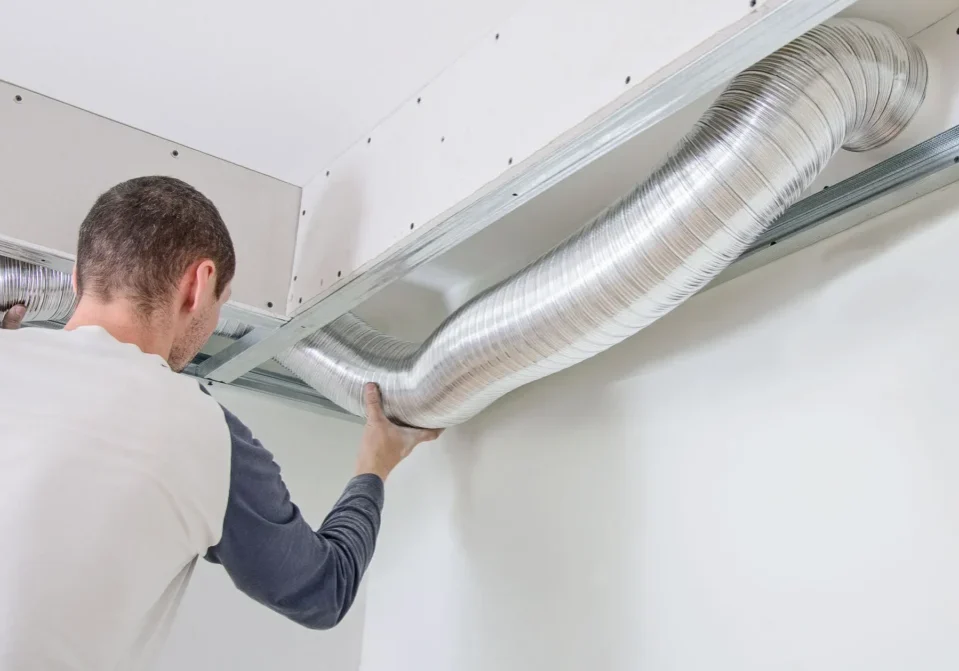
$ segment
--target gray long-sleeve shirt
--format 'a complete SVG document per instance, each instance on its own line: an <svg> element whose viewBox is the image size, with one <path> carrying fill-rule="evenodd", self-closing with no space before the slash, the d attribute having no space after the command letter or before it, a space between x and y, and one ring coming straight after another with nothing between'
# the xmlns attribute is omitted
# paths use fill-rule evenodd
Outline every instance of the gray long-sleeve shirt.
<svg viewBox="0 0 959 671"><path fill-rule="evenodd" d="M290 496L273 456L235 415L224 408L224 414L232 439L230 486L222 536L218 544L210 549L206 559L222 564L237 587L255 600L298 623L314 629L327 629L338 623L347 613L355 598L363 575L373 556L384 498L384 483L377 475L367 474L354 477L319 529L314 531L303 518Z"/></svg>
<svg viewBox="0 0 959 671"><path fill-rule="evenodd" d="M100 327L86 326L69 332L40 329L0 330L0 367L14 383L0 388L0 424L5 428L0 450L0 537L6 542L0 556L0 668L105 669L149 667L163 643L199 554L222 564L242 591L297 622L316 628L333 626L349 609L373 552L383 498L383 483L372 474L355 478L318 532L310 528L292 503L273 458L241 423L187 377L173 373L164 359L120 342Z"/></svg>

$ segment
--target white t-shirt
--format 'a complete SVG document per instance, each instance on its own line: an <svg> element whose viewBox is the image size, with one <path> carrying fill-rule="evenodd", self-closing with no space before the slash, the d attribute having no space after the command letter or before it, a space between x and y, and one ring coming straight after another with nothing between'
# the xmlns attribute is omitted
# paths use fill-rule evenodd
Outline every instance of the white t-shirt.
<svg viewBox="0 0 959 671"><path fill-rule="evenodd" d="M162 357L145 354L135 346L120 343L99 327L83 327L71 332L34 329L0 332L0 653L0 670L139 669L162 641L197 558L220 540L230 484L231 437L221 408L213 398L199 392L196 381L171 372Z"/></svg>
<svg viewBox="0 0 959 671"><path fill-rule="evenodd" d="M172 373L163 359L117 341L101 327L84 327L71 332L38 329L0 330L0 671L108 671L149 667L165 637L198 556L222 565L236 586L260 603L305 626L322 630L336 625L349 610L373 553L383 502L383 482L371 473L353 478L319 530L312 530L293 503L273 457L238 418L222 408L191 378Z"/></svg>

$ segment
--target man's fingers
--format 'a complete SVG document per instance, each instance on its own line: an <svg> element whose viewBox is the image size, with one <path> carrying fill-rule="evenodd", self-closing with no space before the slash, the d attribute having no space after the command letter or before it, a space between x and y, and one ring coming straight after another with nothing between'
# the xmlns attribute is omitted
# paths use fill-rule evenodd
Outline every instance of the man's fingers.
<svg viewBox="0 0 959 671"><path fill-rule="evenodd" d="M0 323L0 328L14 330L20 327L26 313L26 308L22 305L15 305L8 310Z"/></svg>
<svg viewBox="0 0 959 671"><path fill-rule="evenodd" d="M367 420L378 421L386 419L382 408L381 395L378 386L374 383L366 383L364 390Z"/></svg>

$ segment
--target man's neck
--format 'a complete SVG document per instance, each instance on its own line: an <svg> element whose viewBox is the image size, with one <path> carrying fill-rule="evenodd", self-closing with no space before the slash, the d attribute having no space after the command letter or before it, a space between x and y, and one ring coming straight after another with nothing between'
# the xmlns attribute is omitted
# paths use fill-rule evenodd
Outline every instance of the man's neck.
<svg viewBox="0 0 959 671"><path fill-rule="evenodd" d="M159 355L166 361L171 354L173 339L172 331L163 325L159 319L144 321L129 302L124 300L116 300L109 303L103 303L84 298L80 302L64 329L70 331L83 326L100 326L119 342L133 344L145 353Z"/></svg>

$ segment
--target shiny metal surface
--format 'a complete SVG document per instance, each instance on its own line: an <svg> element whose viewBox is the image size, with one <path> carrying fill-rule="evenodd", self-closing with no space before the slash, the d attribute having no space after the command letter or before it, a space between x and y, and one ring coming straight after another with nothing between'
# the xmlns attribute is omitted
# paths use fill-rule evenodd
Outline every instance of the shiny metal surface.
<svg viewBox="0 0 959 671"><path fill-rule="evenodd" d="M819 26L735 77L723 93L651 177L568 240L525 269L462 306L421 345L398 341L374 330L352 315L343 316L276 358L332 401L357 414L362 414L362 384L369 380L381 384L387 414L407 424L441 428L465 421L508 391L580 362L624 340L692 296L732 262L796 200L840 147L861 152L881 145L901 132L923 101L927 77L926 62L920 50L885 26L861 20L835 20Z"/></svg>
<svg viewBox="0 0 959 671"><path fill-rule="evenodd" d="M15 305L22 304L26 306L27 310L24 320L29 322L36 321L64 321L72 314L75 304L75 300L70 275L44 267L0 256L0 312L5 312Z"/></svg>

